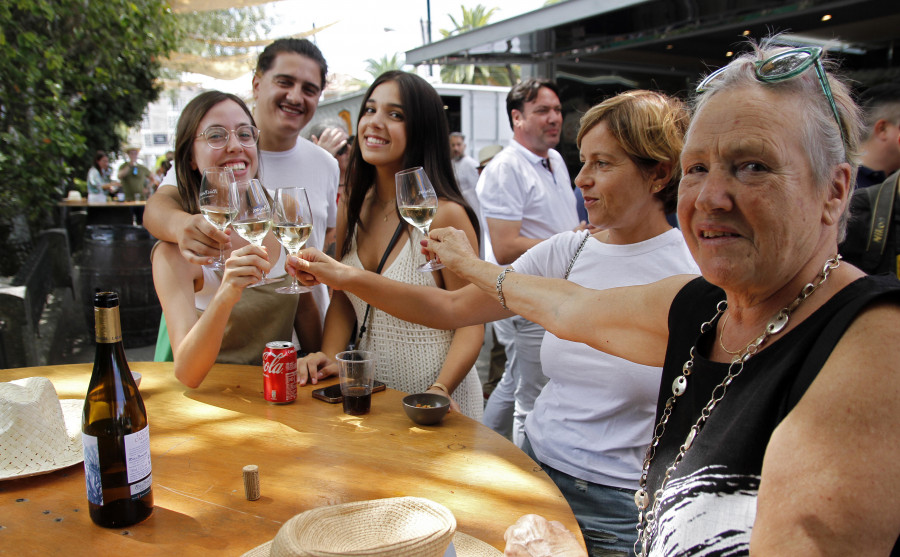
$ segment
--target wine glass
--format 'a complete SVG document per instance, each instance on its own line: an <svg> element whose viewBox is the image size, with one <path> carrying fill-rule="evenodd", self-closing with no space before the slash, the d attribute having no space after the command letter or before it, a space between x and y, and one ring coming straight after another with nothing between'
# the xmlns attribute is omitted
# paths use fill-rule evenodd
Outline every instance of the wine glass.
<svg viewBox="0 0 900 557"><path fill-rule="evenodd" d="M250 243L261 247L264 239L271 227L272 211L268 195L259 180L254 179L233 182L232 186L236 202L237 213L232 223L232 228L243 238ZM262 278L257 282L247 287L256 287L280 281L284 279L267 278L267 274L263 272Z"/></svg>
<svg viewBox="0 0 900 557"><path fill-rule="evenodd" d="M398 172L395 176L398 210L403 219L417 228L427 237L430 224L437 210L438 199L434 189L427 175L422 167L416 167ZM432 261L428 261L416 269L421 272L431 272L445 268L443 264Z"/></svg>
<svg viewBox="0 0 900 557"><path fill-rule="evenodd" d="M305 244L312 233L313 219L306 189L301 187L289 187L276 190L275 194L272 223L275 236L290 255L295 256ZM287 294L296 294L310 292L310 288L298 284L296 278L291 276L291 286L281 287L274 290L278 293Z"/></svg>
<svg viewBox="0 0 900 557"><path fill-rule="evenodd" d="M199 204L201 213L207 221L223 232L233 220L237 210L232 193L231 185L235 180L232 169L223 167L212 167L204 169L199 194ZM224 269L225 260L224 253L224 247L220 246L219 258L208 266L217 269Z"/></svg>

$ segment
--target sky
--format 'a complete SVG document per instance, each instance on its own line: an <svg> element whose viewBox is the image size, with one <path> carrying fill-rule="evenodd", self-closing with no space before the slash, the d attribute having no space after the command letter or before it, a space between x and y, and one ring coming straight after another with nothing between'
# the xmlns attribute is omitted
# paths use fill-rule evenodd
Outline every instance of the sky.
<svg viewBox="0 0 900 557"><path fill-rule="evenodd" d="M363 0L285 0L267 4L267 13L276 20L271 35L272 39L327 25L336 21L336 24L317 33L313 38L323 53L329 65L329 73L347 74L369 82L372 78L366 71L366 59L376 59L399 52L402 60L404 51L423 45L421 21L427 18L427 0L392 0L388 2L371 2ZM451 14L459 21L462 17L461 4L473 9L479 2L488 7L498 8L489 21L493 23L541 8L546 0L481 0L474 2L464 2L460 0L430 0L433 42L442 39L440 29L453 29ZM215 88L241 95L250 92L250 75L229 81L215 80L192 74L188 80L201 82L205 87Z"/></svg>

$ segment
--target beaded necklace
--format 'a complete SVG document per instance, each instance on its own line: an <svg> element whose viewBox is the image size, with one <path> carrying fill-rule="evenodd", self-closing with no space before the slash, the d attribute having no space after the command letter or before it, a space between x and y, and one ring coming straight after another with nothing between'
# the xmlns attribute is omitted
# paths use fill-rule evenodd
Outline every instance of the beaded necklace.
<svg viewBox="0 0 900 557"><path fill-rule="evenodd" d="M696 344L690 349L690 358L683 366L681 375L675 379L672 385L672 396L667 400L659 422L654 429L654 436L647 450L643 464L641 478L634 499L639 512L639 520L637 525L638 537L634 547L635 554L639 557L646 557L650 548L651 536L657 521L661 497L668 482L713 410L723 398L729 385L743 370L745 362L755 355L768 338L781 332L787 325L791 315L814 291L826 281L830 273L840 265L841 255L835 255L826 262L816 281L805 285L798 296L789 304L780 310L770 319L761 335L752 341L741 351L733 356L725 378L713 389L711 399L704 407L696 423L690 428L686 440L680 447L674 461L666 470L659 488L655 491L652 508L646 486L650 465L655 454L655 449L665 431L665 427L671 415L677 399L686 392L689 377L693 368L697 348ZM721 300L716 307L716 313L700 327L701 336L712 328L715 322L727 308L727 300Z"/></svg>

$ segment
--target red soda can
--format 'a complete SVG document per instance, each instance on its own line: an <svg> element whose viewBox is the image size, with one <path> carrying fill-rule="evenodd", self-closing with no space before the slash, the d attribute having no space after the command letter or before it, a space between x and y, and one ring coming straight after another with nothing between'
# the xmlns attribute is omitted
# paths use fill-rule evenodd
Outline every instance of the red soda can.
<svg viewBox="0 0 900 557"><path fill-rule="evenodd" d="M262 357L264 392L265 399L270 402L283 404L293 402L297 397L296 373L297 367L297 353L292 343L288 341L274 341L266 344Z"/></svg>

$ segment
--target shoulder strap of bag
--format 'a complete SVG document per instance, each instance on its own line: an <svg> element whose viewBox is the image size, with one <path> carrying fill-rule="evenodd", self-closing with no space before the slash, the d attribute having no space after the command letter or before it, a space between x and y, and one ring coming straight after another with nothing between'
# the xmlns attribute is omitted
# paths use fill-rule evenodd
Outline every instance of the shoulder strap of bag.
<svg viewBox="0 0 900 557"><path fill-rule="evenodd" d="M878 186L873 186L867 189L872 214L870 224L866 252L863 258L867 266L871 265L873 269L882 258L886 245L898 181L900 181L900 170L890 176Z"/></svg>
<svg viewBox="0 0 900 557"><path fill-rule="evenodd" d="M384 266L389 255L393 249L404 227L404 223L402 220L398 225L376 269L376 274L380 274ZM357 340L361 341L366 329L366 325L371 305L367 304L362 323L358 329L358 334L355 329L348 348L352 350L356 348Z"/></svg>
<svg viewBox="0 0 900 557"><path fill-rule="evenodd" d="M583 249L587 241L591 235L590 231L586 231L585 235L583 239L580 243L568 265L564 277L567 280L571 272L575 262L579 256Z"/></svg>

